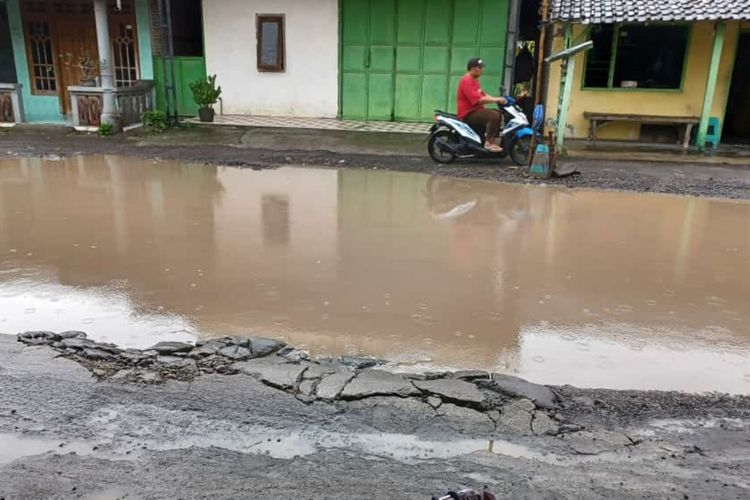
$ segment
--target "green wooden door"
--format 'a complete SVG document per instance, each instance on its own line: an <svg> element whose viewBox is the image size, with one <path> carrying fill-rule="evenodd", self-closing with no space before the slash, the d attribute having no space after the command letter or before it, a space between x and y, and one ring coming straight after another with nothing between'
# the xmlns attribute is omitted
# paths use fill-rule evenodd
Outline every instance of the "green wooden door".
<svg viewBox="0 0 750 500"><path fill-rule="evenodd" d="M377 120L391 120L393 116L393 95L395 60L395 14L396 0L344 0L342 18L342 67L341 114L343 118Z"/></svg>
<svg viewBox="0 0 750 500"><path fill-rule="evenodd" d="M399 0L397 39L397 63L394 119L402 121L430 121L436 108L446 109L446 104L449 100L451 31L451 20L454 0Z"/></svg>
<svg viewBox="0 0 750 500"><path fill-rule="evenodd" d="M346 119L417 121L431 121L435 109L455 110L456 83L465 72L465 63L472 57L481 57L487 62L482 84L487 91L494 94L501 81L506 41L508 0L342 0L341 116Z"/></svg>
<svg viewBox="0 0 750 500"><path fill-rule="evenodd" d="M482 89L493 95L497 95L498 89L502 82L507 38L508 16L508 0L455 0L452 23L451 69L450 88L450 104L448 108L455 111L455 96L459 80L466 72L466 62L473 57L481 57L485 63L485 72L481 79Z"/></svg>

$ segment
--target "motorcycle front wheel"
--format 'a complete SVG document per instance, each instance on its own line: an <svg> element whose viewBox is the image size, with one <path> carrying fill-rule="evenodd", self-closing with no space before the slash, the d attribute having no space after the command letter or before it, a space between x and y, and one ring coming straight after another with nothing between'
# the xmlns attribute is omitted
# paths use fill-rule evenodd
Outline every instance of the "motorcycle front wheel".
<svg viewBox="0 0 750 500"><path fill-rule="evenodd" d="M442 164L446 164L451 163L455 160L456 156L453 152L444 149L438 141L448 143L453 142L453 132L446 129L442 129L434 132L430 137L428 141L428 152L433 161Z"/></svg>
<svg viewBox="0 0 750 500"><path fill-rule="evenodd" d="M514 139L510 147L509 156L514 163L519 166L523 166L527 164L531 147L531 136L527 135L519 139L518 138Z"/></svg>

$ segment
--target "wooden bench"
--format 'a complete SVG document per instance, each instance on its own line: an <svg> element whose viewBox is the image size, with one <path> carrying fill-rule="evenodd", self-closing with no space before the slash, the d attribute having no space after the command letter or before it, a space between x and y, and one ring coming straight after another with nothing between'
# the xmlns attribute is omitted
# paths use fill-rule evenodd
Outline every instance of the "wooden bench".
<svg viewBox="0 0 750 500"><path fill-rule="evenodd" d="M693 127L699 123L699 117L683 116L665 116L630 114L600 113L593 112L584 112L584 118L590 121L589 135L588 140L596 144L596 134L598 129L611 122L618 121L656 124L677 125L685 126L684 136L682 142L683 148L687 149L689 145Z"/></svg>

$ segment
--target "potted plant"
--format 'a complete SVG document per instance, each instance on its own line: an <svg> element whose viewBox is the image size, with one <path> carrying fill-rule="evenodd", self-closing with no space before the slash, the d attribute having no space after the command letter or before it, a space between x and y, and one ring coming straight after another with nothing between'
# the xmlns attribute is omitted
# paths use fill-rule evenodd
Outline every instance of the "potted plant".
<svg viewBox="0 0 750 500"><path fill-rule="evenodd" d="M216 75L210 75L205 79L198 80L190 84L190 88L195 102L199 108L199 118L201 122L213 122L214 118L214 111L213 106L218 100L222 92L221 87L216 87Z"/></svg>

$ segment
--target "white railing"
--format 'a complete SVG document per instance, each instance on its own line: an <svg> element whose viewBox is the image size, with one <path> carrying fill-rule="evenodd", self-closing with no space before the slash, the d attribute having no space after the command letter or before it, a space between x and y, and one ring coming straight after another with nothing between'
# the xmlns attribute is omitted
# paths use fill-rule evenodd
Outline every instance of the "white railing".
<svg viewBox="0 0 750 500"><path fill-rule="evenodd" d="M116 103L122 117L123 128L143 122L142 121L142 116L144 112L153 110L155 98L153 81L140 81L133 85L126 87L121 87L116 90Z"/></svg>

